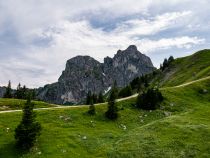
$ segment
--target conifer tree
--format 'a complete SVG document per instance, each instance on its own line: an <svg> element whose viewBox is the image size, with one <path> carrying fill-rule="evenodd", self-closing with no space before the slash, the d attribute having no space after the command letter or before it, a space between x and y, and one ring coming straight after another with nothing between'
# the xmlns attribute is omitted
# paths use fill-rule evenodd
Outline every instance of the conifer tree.
<svg viewBox="0 0 210 158"><path fill-rule="evenodd" d="M118 109L116 105L117 92L118 92L116 85L115 83L113 87L112 87L108 101L108 109L105 113L105 116L109 119L114 120L118 118Z"/></svg>
<svg viewBox="0 0 210 158"><path fill-rule="evenodd" d="M22 90L20 82L17 87L16 93L15 94L15 98L20 99L22 99Z"/></svg>
<svg viewBox="0 0 210 158"><path fill-rule="evenodd" d="M102 93L103 92L100 92L98 98L98 103L103 103L104 101L104 97Z"/></svg>
<svg viewBox="0 0 210 158"><path fill-rule="evenodd" d="M12 98L12 91L11 87L11 83L10 79L7 87L6 86L6 91L4 95L4 98Z"/></svg>
<svg viewBox="0 0 210 158"><path fill-rule="evenodd" d="M91 100L92 96L91 91L88 91L88 93L86 99L86 105L90 105Z"/></svg>
<svg viewBox="0 0 210 158"><path fill-rule="evenodd" d="M27 99L27 101L23 109L23 113L22 120L15 130L15 134L16 144L18 148L26 150L30 149L34 144L38 136L40 135L41 127L40 123L36 121L36 115L33 110L34 106L34 105L31 101L31 96L29 95Z"/></svg>

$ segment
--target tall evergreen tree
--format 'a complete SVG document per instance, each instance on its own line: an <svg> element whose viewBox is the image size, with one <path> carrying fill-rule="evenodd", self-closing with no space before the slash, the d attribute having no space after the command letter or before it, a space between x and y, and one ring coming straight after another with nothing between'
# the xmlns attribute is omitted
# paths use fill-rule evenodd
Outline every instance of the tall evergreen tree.
<svg viewBox="0 0 210 158"><path fill-rule="evenodd" d="M168 62L169 64L174 61L174 57L172 56L170 56L168 60Z"/></svg>
<svg viewBox="0 0 210 158"><path fill-rule="evenodd" d="M12 91L11 87L11 83L10 79L7 87L6 86L6 91L4 95L4 98L12 98Z"/></svg>
<svg viewBox="0 0 210 158"><path fill-rule="evenodd" d="M29 95L26 103L23 109L23 113L22 120L15 130L15 134L16 144L18 148L23 149L29 149L34 145L35 141L40 134L41 128L41 127L40 123L36 121L36 115L33 110L34 106L34 105L31 101L31 96Z"/></svg>
<svg viewBox="0 0 210 158"><path fill-rule="evenodd" d="M88 91L86 99L86 105L90 105L90 104L92 97L91 91Z"/></svg>
<svg viewBox="0 0 210 158"><path fill-rule="evenodd" d="M17 87L16 93L15 94L15 98L20 99L22 99L22 90L20 82Z"/></svg>
<svg viewBox="0 0 210 158"><path fill-rule="evenodd" d="M27 95L29 95L27 93L28 91L25 85L24 85L22 89L21 90L22 99L27 99ZM30 95L31 95L31 94L30 93Z"/></svg>
<svg viewBox="0 0 210 158"><path fill-rule="evenodd" d="M108 101L108 109L105 113L105 116L109 119L114 120L118 118L118 109L116 105L117 92L118 92L116 85L115 83L113 87L112 87Z"/></svg>
<svg viewBox="0 0 210 158"><path fill-rule="evenodd" d="M95 93L91 96L92 98L93 104L97 103L98 99L97 95ZM91 104L90 103L90 105L91 105Z"/></svg>
<svg viewBox="0 0 210 158"><path fill-rule="evenodd" d="M98 97L98 101L96 102L101 103L105 102L104 101L104 97L102 93L103 92L100 92Z"/></svg>

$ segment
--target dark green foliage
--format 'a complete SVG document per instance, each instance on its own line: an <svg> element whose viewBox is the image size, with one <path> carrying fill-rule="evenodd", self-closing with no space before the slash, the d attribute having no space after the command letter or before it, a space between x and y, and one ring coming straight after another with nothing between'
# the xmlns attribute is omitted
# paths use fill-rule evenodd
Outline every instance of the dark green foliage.
<svg viewBox="0 0 210 158"><path fill-rule="evenodd" d="M120 98L127 97L132 95L132 89L130 85L129 85L125 87L120 90L118 96Z"/></svg>
<svg viewBox="0 0 210 158"><path fill-rule="evenodd" d="M138 89L138 88L140 84L140 79L141 78L137 77L133 79L130 83L131 88L134 90L134 89Z"/></svg>
<svg viewBox="0 0 210 158"><path fill-rule="evenodd" d="M174 61L174 57L172 56L171 56L167 59L165 58L163 62L164 63L160 65L160 68L162 71L169 67L172 62Z"/></svg>
<svg viewBox="0 0 210 158"><path fill-rule="evenodd" d="M91 90L90 92L89 90L86 98L86 105L90 105L92 98Z"/></svg>
<svg viewBox="0 0 210 158"><path fill-rule="evenodd" d="M14 95L14 98L19 99L27 99L27 97L29 94L30 92L31 96L31 99L35 99L35 91L33 90L28 89L25 85L22 87L21 86L20 82L17 87L17 89Z"/></svg>
<svg viewBox="0 0 210 158"><path fill-rule="evenodd" d="M90 105L98 103L103 103L104 102L104 98L102 93L100 91L99 96L96 96L98 95L93 93L92 95L91 91L89 91L86 98L86 105Z"/></svg>
<svg viewBox="0 0 210 158"><path fill-rule="evenodd" d="M172 56L170 56L168 60L168 62L169 64L174 61L174 57Z"/></svg>
<svg viewBox="0 0 210 158"><path fill-rule="evenodd" d="M160 91L157 89L155 89L151 88L146 91L148 92L143 92L143 94L139 94L139 96L137 98L136 104L138 108L146 110L155 110L159 104L159 103L163 101L163 97Z"/></svg>
<svg viewBox="0 0 210 158"><path fill-rule="evenodd" d="M96 102L101 103L105 102L104 101L104 97L102 93L103 92L100 92L98 97L98 101Z"/></svg>
<svg viewBox="0 0 210 158"><path fill-rule="evenodd" d="M98 99L98 96L95 94L93 94L92 97L93 104L97 103Z"/></svg>
<svg viewBox="0 0 210 158"><path fill-rule="evenodd" d="M6 86L6 91L4 95L4 98L12 98L12 91L11 86L11 82L9 81L7 88Z"/></svg>
<svg viewBox="0 0 210 158"><path fill-rule="evenodd" d="M145 75L144 75L140 77L138 77L131 81L130 85L133 92L134 91L138 91L136 92L142 91L146 88L149 87L149 83L153 76L153 73Z"/></svg>
<svg viewBox="0 0 210 158"><path fill-rule="evenodd" d="M113 87L112 87L108 101L108 109L105 113L105 115L108 119L113 120L117 119L118 117L118 109L116 105L116 100L118 91L115 83Z"/></svg>
<svg viewBox="0 0 210 158"><path fill-rule="evenodd" d="M96 113L94 104L93 104L89 106L88 114L93 115L97 114Z"/></svg>
<svg viewBox="0 0 210 158"><path fill-rule="evenodd" d="M18 148L26 150L30 149L34 144L38 136L40 135L41 127L40 123L39 123L35 120L36 116L33 110L34 106L35 105L31 103L31 96L29 96L25 105L23 109L23 114L21 123L19 124L15 130L15 134L16 144Z"/></svg>
<svg viewBox="0 0 210 158"><path fill-rule="evenodd" d="M21 88L22 90L20 82L17 87L16 93L15 94L15 98L20 99L22 99L22 93Z"/></svg>

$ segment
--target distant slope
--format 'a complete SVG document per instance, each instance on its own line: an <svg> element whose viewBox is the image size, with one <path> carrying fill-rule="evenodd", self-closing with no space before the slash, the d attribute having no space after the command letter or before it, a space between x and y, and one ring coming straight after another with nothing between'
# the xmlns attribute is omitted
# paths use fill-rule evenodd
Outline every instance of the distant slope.
<svg viewBox="0 0 210 158"><path fill-rule="evenodd" d="M160 83L161 86L166 86L170 87L171 86L175 86L188 82L202 78L208 76L210 76L210 51L209 49L205 49L197 52L195 54L185 57L176 59L166 70L155 78L155 81Z"/></svg>
<svg viewBox="0 0 210 158"><path fill-rule="evenodd" d="M21 109L22 109L24 105L26 102L26 100L18 99L14 99L0 98L0 111L14 110ZM52 107L56 107L57 105L47 103L39 101L33 101L33 102L35 106L33 107L38 108L43 108Z"/></svg>

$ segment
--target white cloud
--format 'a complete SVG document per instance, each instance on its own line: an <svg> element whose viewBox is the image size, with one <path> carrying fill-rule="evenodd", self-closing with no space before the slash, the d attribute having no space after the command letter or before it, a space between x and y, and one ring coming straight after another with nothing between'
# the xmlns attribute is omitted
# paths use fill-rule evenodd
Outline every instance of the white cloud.
<svg viewBox="0 0 210 158"><path fill-rule="evenodd" d="M162 37L161 32L178 27L186 28L195 24L190 22L195 17L196 13L189 7L170 11L165 7L166 2L168 6L176 6L189 3L189 0L176 1L162 1L158 0L154 1L150 0L144 2L136 0L109 0L105 2L98 0L91 1L87 0L74 1L74 0L43 0L30 0L26 1L22 0L15 1L9 0L6 1L0 0L0 36L5 33L5 30L13 31L15 38L24 46L17 50L15 56L6 56L0 60L0 71L3 77L0 78L0 84L6 84L9 79L12 79L14 84L17 85L19 81L33 87L42 86L47 83L55 82L61 73L65 66L65 62L70 58L77 55L90 55L102 62L105 56L113 56L118 49L124 49L131 44L136 44L143 53L149 53L158 50L177 48L187 49L205 42L204 38L190 34L180 35L177 31L177 35ZM114 21L116 27L106 32L102 26L98 28L92 26L90 20L93 18L99 21L106 21L126 17L124 20ZM33 42L41 39L42 46ZM6 43L13 48L13 43ZM164 7L166 11L159 10ZM0 39L0 44L5 42ZM196 22L199 20L196 17ZM150 10L155 8L157 10Z"/></svg>
<svg viewBox="0 0 210 158"><path fill-rule="evenodd" d="M162 15L159 15L153 18L148 20L146 19L141 20L137 19L127 21L122 24L118 25L120 26L116 28L115 32L121 34L123 31L123 35L128 36L148 35L152 35L157 33L163 30L165 30L171 27L176 27L177 25L183 24L183 20L191 15L191 11L185 11L181 12L178 12L166 13Z"/></svg>

